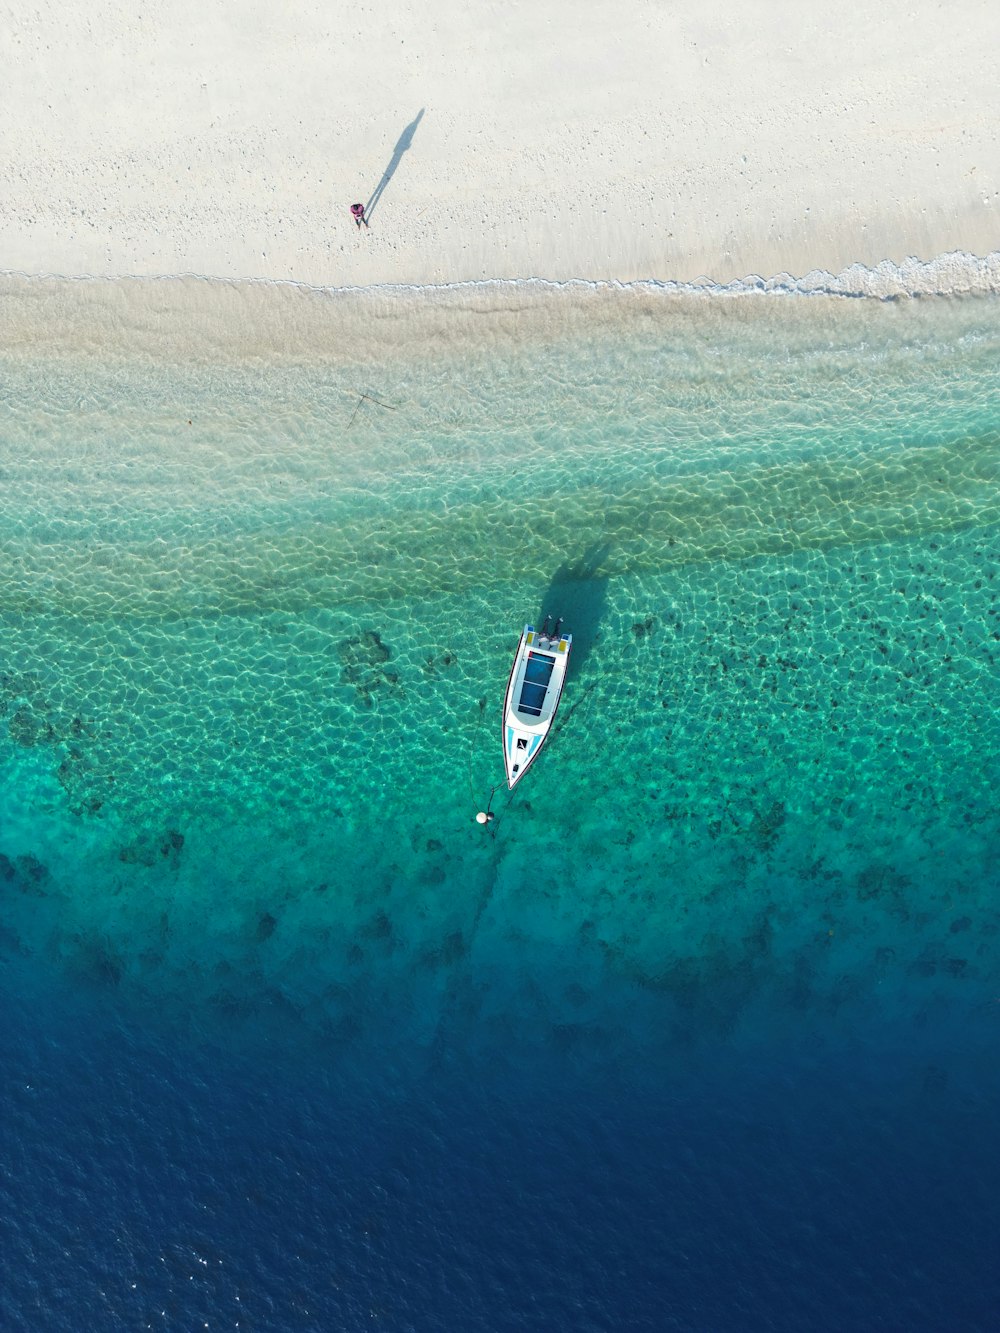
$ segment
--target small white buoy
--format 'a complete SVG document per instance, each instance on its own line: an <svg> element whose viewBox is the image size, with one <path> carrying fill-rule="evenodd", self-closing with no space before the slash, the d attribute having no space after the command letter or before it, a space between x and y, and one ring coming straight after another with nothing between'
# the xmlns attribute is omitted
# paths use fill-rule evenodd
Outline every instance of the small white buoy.
<svg viewBox="0 0 1000 1333"><path fill-rule="evenodd" d="M484 825L493 820L494 816L492 812L481 811L476 814L476 822L481 825Z"/></svg>

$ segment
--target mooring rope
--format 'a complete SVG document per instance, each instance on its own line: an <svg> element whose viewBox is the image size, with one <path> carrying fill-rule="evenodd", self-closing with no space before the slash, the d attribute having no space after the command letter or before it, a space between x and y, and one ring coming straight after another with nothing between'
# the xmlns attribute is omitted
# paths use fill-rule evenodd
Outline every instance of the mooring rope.
<svg viewBox="0 0 1000 1333"><path fill-rule="evenodd" d="M514 794L512 792L499 817L491 810L496 793L504 784L495 782L490 788L488 801L484 811L480 808L473 776L473 762L478 743L479 733L486 707L486 699L482 697L479 701L479 715L473 739L469 749L468 776L471 798L476 811L476 820L488 828L491 836L495 838L500 819L509 806Z"/></svg>

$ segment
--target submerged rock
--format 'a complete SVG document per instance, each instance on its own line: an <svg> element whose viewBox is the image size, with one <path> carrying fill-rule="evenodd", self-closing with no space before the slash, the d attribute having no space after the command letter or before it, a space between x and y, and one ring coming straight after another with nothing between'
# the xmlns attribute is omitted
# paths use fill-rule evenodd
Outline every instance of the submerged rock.
<svg viewBox="0 0 1000 1333"><path fill-rule="evenodd" d="M754 812L749 832L751 838L761 851L767 851L772 848L786 819L786 808L783 802L775 801L765 810Z"/></svg>
<svg viewBox="0 0 1000 1333"><path fill-rule="evenodd" d="M264 912L259 918L255 934L256 942L262 943L269 939L274 933L277 926L277 919L269 912Z"/></svg>
<svg viewBox="0 0 1000 1333"><path fill-rule="evenodd" d="M151 867L165 860L173 867L177 865L184 843L184 836L175 830L170 830L165 834L141 833L134 841L118 850L118 859L124 863Z"/></svg>
<svg viewBox="0 0 1000 1333"><path fill-rule="evenodd" d="M343 640L338 648L338 654L344 666L345 671L376 668L391 659L391 651L383 642L377 631L365 630L359 635Z"/></svg>
<svg viewBox="0 0 1000 1333"><path fill-rule="evenodd" d="M16 856L13 860L0 852L0 885L12 887L25 894L36 897L47 897L48 893L45 887L50 877L48 867L33 854L29 853Z"/></svg>
<svg viewBox="0 0 1000 1333"><path fill-rule="evenodd" d="M372 707L372 692L384 686L398 688L398 674L385 668L391 657L391 650L382 640L377 631L370 629L342 641L338 646L338 656L342 664L341 682L354 687L358 697L365 707Z"/></svg>
<svg viewBox="0 0 1000 1333"><path fill-rule="evenodd" d="M55 735L52 725L25 706L16 710L8 721L8 730L12 740L21 746L28 747L50 743L54 740Z"/></svg>

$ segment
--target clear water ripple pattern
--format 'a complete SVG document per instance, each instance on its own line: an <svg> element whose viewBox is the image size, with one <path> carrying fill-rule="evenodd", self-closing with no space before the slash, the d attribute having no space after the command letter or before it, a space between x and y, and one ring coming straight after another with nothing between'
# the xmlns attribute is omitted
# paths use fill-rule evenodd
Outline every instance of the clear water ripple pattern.
<svg viewBox="0 0 1000 1333"><path fill-rule="evenodd" d="M469 751L477 789L495 779L493 714L513 631L561 577L569 600L600 607L590 652L569 689L582 705L528 799L504 822L503 913L550 946L564 937L634 983L708 993L712 966L744 979L718 1006L736 1013L758 982L723 921L785 919L790 968L836 925L838 893L870 927L916 884L929 899L948 899L957 843L979 865L992 838L998 636L996 592L1000 394L994 372L1000 327L992 301L926 307L836 306L803 325L773 309L670 307L582 335L446 345L437 357L386 356L358 390L357 367L338 363L191 365L8 356L0 529L7 864L41 864L45 876L18 896L12 931L70 963L152 991L194 971L209 998L247 988L244 950L265 993L320 1014L335 974L336 1013L362 976L441 966L465 938L472 905L453 893L456 873L476 884L490 855L467 824ZM564 893L514 911L534 846L571 827L584 808ZM254 827L283 829L262 883ZM331 930L355 940L335 965L323 942ZM940 947L917 932L911 965ZM863 989L879 965L870 959L851 984Z"/></svg>

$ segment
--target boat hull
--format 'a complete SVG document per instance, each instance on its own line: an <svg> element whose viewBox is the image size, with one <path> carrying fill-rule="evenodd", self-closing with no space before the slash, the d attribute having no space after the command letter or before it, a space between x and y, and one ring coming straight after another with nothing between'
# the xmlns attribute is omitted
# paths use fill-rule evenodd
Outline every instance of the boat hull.
<svg viewBox="0 0 1000 1333"><path fill-rule="evenodd" d="M532 625L526 625L520 639L508 681L503 710L502 738L508 787L512 790L540 753L554 721L564 686L572 644L572 636L567 634L549 639L538 635Z"/></svg>

